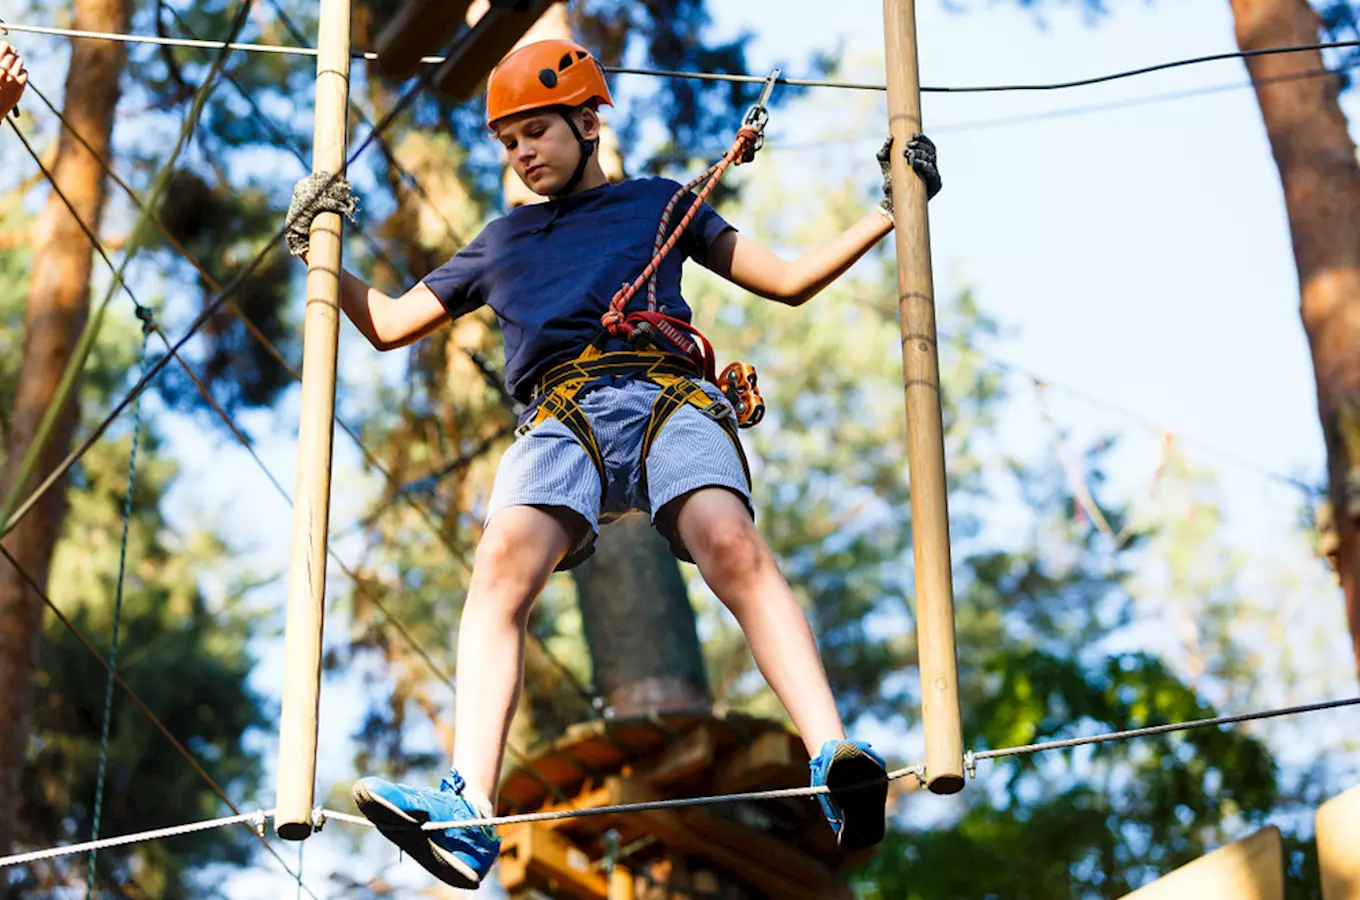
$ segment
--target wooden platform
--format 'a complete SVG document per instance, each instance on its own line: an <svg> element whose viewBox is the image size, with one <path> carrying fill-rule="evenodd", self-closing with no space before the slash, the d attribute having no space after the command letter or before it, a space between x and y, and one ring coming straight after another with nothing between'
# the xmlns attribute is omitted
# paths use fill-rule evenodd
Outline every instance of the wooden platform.
<svg viewBox="0 0 1360 900"><path fill-rule="evenodd" d="M501 879L512 895L534 887L555 897L588 900L610 896L601 862L607 853L606 832L615 831L619 847L634 848L624 863L638 873L656 865L672 874L684 869L687 878L706 872L748 887L740 896L806 900L850 899L838 873L864 857L840 853L815 798L788 798L593 816L502 828ZM779 723L756 718L695 713L583 723L502 780L498 810L499 815L559 809L590 809L644 801L808 786L808 757L800 739Z"/></svg>

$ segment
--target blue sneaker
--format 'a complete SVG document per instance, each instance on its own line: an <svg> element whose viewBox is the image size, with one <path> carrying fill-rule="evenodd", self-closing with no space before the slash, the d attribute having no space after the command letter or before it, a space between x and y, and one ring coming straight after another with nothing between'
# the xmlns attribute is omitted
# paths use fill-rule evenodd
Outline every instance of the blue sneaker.
<svg viewBox="0 0 1360 900"><path fill-rule="evenodd" d="M442 779L439 791L396 784L374 777L363 778L354 784L352 793L357 806L381 833L442 882L463 889L476 889L497 860L501 842L491 827L455 827L440 831L422 831L419 826L431 821L446 822L483 818L463 793L465 782L457 771L450 769L451 778Z"/></svg>
<svg viewBox="0 0 1360 900"><path fill-rule="evenodd" d="M817 796L829 824L836 833L838 845L845 852L861 850L879 843L884 838L888 782L884 759L873 751L868 743L846 740L825 742L817 757L810 762L813 786L828 786L832 791Z"/></svg>

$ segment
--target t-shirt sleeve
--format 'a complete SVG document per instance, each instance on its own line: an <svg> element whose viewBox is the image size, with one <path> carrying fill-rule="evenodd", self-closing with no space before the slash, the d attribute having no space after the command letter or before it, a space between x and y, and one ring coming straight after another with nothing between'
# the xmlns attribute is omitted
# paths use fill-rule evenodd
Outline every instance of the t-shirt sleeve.
<svg viewBox="0 0 1360 900"><path fill-rule="evenodd" d="M713 209L708 203L704 202L700 206L679 243L686 256L702 263L706 259L709 247L722 234L735 228ZM678 209L685 210L693 203L693 195L687 195L687 199L682 199Z"/></svg>
<svg viewBox="0 0 1360 900"><path fill-rule="evenodd" d="M486 301L482 280L487 254L485 235L485 230L475 239L442 265L424 277L422 281L439 299L453 319L481 307Z"/></svg>

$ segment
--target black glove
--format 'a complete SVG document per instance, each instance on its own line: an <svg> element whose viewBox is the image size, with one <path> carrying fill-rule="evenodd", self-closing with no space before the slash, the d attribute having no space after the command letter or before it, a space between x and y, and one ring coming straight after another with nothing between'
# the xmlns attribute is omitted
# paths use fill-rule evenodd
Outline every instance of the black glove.
<svg viewBox="0 0 1360 900"><path fill-rule="evenodd" d="M922 133L913 133L908 142L904 155L913 169L926 185L927 200L931 199L942 189L942 180L938 170L935 144ZM884 198L880 205L889 214L893 213L891 167L890 156L893 139L890 135L876 155L882 172Z"/></svg>
<svg viewBox="0 0 1360 900"><path fill-rule="evenodd" d="M299 256L307 252L311 225L316 215L322 212L332 212L342 215L352 223L356 224L354 214L357 208L357 199L352 195L350 185L344 177L320 170L296 182L286 220L287 226L285 237L292 255Z"/></svg>

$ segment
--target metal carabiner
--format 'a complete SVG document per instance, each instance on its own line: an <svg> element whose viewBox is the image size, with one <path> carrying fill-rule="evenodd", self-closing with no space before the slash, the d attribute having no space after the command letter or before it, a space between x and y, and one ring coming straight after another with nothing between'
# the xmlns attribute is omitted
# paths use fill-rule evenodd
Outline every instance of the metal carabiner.
<svg viewBox="0 0 1360 900"><path fill-rule="evenodd" d="M752 145L742 157L741 162L749 162L754 158L754 154L763 146L764 129L769 119L769 113L766 105L772 93L774 86L781 74L781 70L776 66L766 78L760 95L756 103L747 110L743 118L742 127L752 127L756 132L756 138Z"/></svg>

